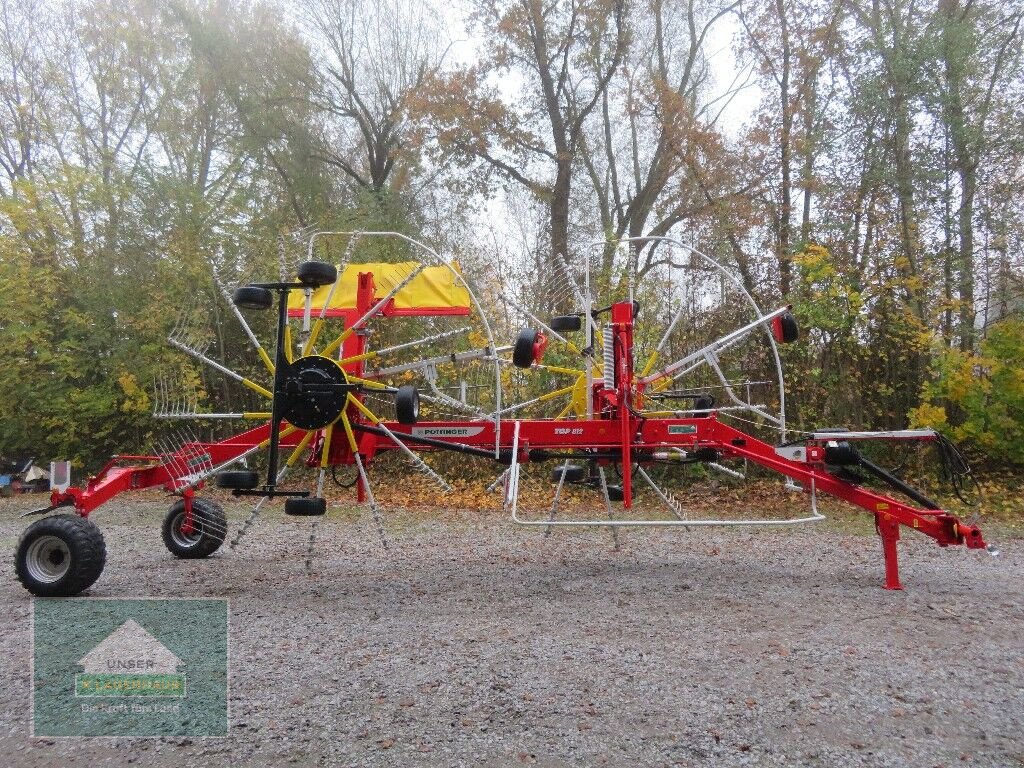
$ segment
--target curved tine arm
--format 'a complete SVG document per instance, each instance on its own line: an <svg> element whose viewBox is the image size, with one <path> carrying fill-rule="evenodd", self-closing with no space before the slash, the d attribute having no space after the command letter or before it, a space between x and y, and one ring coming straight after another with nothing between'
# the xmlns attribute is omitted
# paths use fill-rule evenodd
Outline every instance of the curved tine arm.
<svg viewBox="0 0 1024 768"><path fill-rule="evenodd" d="M660 378L671 375L684 366L713 352L735 343L746 336L760 326L783 314L789 310L788 306L784 306L723 336L702 348L694 351L654 373L640 379L642 383L649 384Z"/></svg>
<svg viewBox="0 0 1024 768"><path fill-rule="evenodd" d="M759 307L753 298L736 276L715 260L698 250L682 242L676 238L665 236L645 236L634 238L626 238L625 241L644 242L659 242L666 243L692 253L703 260L714 269L720 273L734 285L754 311L758 317L763 317ZM785 385L780 355L777 344L770 328L766 327L766 331L773 355L776 369L780 400L779 415L779 422L782 442L786 440L785 389ZM608 241L597 241L594 245L603 244Z"/></svg>
<svg viewBox="0 0 1024 768"><path fill-rule="evenodd" d="M435 250L424 243L401 233L392 231L359 231L360 237L390 237L406 242L428 257L432 264L447 266L458 284L466 290L484 326L488 340L488 345L492 348L496 347L494 333L489 319L483 310L474 287L459 270L454 269L449 261L445 261ZM495 386L495 410L501 411L501 375L500 366L495 362L493 371ZM321 231L310 234L309 251L311 255L315 240L318 236L339 235L354 235L355 231ZM500 452L501 426L500 415L495 420L495 458L499 458Z"/></svg>
<svg viewBox="0 0 1024 768"><path fill-rule="evenodd" d="M168 343L180 350L227 376L269 399L273 400L273 394L267 389L221 364L213 360L204 354L173 338L169 338Z"/></svg>
<svg viewBox="0 0 1024 768"><path fill-rule="evenodd" d="M738 406L748 409L752 412L778 425L779 421L777 417L773 416L766 411L755 405L741 400L735 393L722 371L717 358L713 352L709 352L705 354L705 358L708 364L714 371L716 375L722 383L722 387L732 401Z"/></svg>
<svg viewBox="0 0 1024 768"><path fill-rule="evenodd" d="M233 302L231 295L214 270L213 278L216 285L248 339L250 343L257 352L261 360L271 375L276 371L273 362L237 306Z"/></svg>

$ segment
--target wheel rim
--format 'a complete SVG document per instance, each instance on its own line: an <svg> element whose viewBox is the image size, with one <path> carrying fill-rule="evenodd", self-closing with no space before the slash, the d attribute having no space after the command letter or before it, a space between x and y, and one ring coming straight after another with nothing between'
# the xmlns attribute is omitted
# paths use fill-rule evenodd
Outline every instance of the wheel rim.
<svg viewBox="0 0 1024 768"><path fill-rule="evenodd" d="M183 510L173 520L170 530L173 541L179 546L186 548L190 548L196 546L202 537L203 533L194 510L193 513L193 532L190 534L185 534L181 529L185 519L185 514Z"/></svg>
<svg viewBox="0 0 1024 768"><path fill-rule="evenodd" d="M60 580L68 573L71 563L71 554L68 545L59 537L52 535L46 535L38 538L30 545L26 553L25 562L28 573L35 581L43 583L54 583Z"/></svg>

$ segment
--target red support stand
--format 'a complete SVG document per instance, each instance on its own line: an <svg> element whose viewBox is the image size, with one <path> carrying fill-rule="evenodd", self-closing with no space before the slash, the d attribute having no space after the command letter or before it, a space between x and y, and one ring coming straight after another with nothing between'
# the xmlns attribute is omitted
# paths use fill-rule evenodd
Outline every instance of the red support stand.
<svg viewBox="0 0 1024 768"><path fill-rule="evenodd" d="M180 527L181 533L186 536L191 535L195 529L193 513L194 488L186 488L182 491L182 495L184 502L184 519Z"/></svg>
<svg viewBox="0 0 1024 768"><path fill-rule="evenodd" d="M900 535L898 520L892 514L882 514L876 514L876 528L881 536L885 567L885 583L884 588L888 590L903 590L899 575L897 545Z"/></svg>
<svg viewBox="0 0 1024 768"><path fill-rule="evenodd" d="M621 466L624 509L629 510L632 506L632 445L634 441L634 423L631 415L634 409L632 388L633 376L633 303L622 302L612 305L611 312L616 353L614 357L616 368L614 381L619 385L618 399L618 416L621 426L621 449L622 453Z"/></svg>

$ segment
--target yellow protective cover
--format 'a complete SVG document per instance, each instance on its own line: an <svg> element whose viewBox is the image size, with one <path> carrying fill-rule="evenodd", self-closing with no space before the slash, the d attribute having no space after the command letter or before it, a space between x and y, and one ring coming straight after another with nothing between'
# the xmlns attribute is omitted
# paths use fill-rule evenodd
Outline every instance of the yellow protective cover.
<svg viewBox="0 0 1024 768"><path fill-rule="evenodd" d="M457 281L453 269L461 275L461 268L457 262L452 262L452 270L445 266L428 266L397 292L393 299L393 309L398 314L467 314L470 308L469 292ZM417 261L391 263L369 263L349 264L342 270L328 308L328 314L352 310L356 307L358 274L373 272L377 299L383 298L394 287L421 265ZM314 291L312 297L312 315L318 315L331 291L331 286L324 286ZM290 315L302 314L305 303L304 291L292 291L289 296L288 306Z"/></svg>

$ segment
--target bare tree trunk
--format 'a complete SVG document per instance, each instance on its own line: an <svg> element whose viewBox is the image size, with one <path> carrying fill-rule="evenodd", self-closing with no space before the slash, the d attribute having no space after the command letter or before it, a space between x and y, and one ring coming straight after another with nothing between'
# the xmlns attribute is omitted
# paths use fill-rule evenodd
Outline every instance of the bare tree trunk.
<svg viewBox="0 0 1024 768"><path fill-rule="evenodd" d="M792 285L791 236L792 201L791 197L793 109L790 101L791 49L787 19L783 0L776 0L776 7L781 29L782 53L780 88L781 117L780 152L781 173L780 206L777 221L777 255L780 277L780 291L783 296L789 295Z"/></svg>
<svg viewBox="0 0 1024 768"><path fill-rule="evenodd" d="M960 344L961 351L973 351L975 336L975 319L974 234L973 222L974 212L974 203L977 187L976 170L972 165L962 168L960 175L962 191L961 205L958 212L959 232L960 301L959 306Z"/></svg>
<svg viewBox="0 0 1024 768"><path fill-rule="evenodd" d="M800 234L801 242L806 245L810 241L811 233L811 222L812 200L814 182L815 132L815 123L817 107L817 74L815 71L814 80L806 84L809 90L806 97L805 116L805 126L803 144L803 165L801 175L801 184L803 191L803 205Z"/></svg>
<svg viewBox="0 0 1024 768"><path fill-rule="evenodd" d="M973 351L976 337L975 278L974 251L975 245L974 216L978 185L978 167L986 147L985 130L997 87L1004 74L1010 52L1019 49L1019 38L1024 12L1009 5L1010 12L989 28L995 31L981 37L982 11L972 2L963 3L959 0L940 0L938 11L942 26L941 32L944 87L943 117L953 149L954 165L960 188L960 203L957 213L959 233L958 273L960 350ZM973 81L971 73L980 47L991 51L991 69L979 84L983 85L982 98L974 100L969 114L966 104L971 104L970 94Z"/></svg>
<svg viewBox="0 0 1024 768"><path fill-rule="evenodd" d="M914 166L910 143L911 122L905 97L901 96L897 97L894 134L895 176L900 224L900 239L905 262L900 270L905 278L910 305L915 314L924 324L926 316L918 265L919 251L918 241L919 235L917 215L914 199Z"/></svg>
<svg viewBox="0 0 1024 768"><path fill-rule="evenodd" d="M952 346L953 326L953 260L954 256L953 239L953 225L952 204L953 192L951 178L949 156L949 133L948 126L945 135L945 143L943 155L944 191L943 207L944 211L943 220L944 243L943 248L943 294L944 304L942 326L942 335L944 344L948 347Z"/></svg>
<svg viewBox="0 0 1024 768"><path fill-rule="evenodd" d="M963 91L965 86L963 29L968 11L960 7L960 0L942 0L939 11L943 18L942 37L946 98L943 110L947 129L953 149L954 166L960 186L960 203L957 213L959 236L958 269L960 349L966 351L973 349L975 307L973 263L974 240L973 235L973 210L977 186L976 175L977 163L969 133L963 100Z"/></svg>
<svg viewBox="0 0 1024 768"><path fill-rule="evenodd" d="M569 262L569 211L572 175L570 162L559 159L557 166L555 181L552 187L552 195L549 208L551 259L549 266L550 277L554 277L555 285L550 287L556 289L552 293L557 293L559 287L565 285L570 278L566 271L566 266ZM546 297L549 310L554 313L568 311L569 307L560 305L567 299L572 299L561 291L561 302L553 294Z"/></svg>

